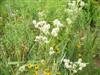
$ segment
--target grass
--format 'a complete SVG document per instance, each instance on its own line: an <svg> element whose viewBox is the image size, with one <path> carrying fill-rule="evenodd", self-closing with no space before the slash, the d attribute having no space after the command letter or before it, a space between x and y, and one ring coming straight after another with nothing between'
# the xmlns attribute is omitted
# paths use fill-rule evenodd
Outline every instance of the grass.
<svg viewBox="0 0 100 75"><path fill-rule="evenodd" d="M92 0L85 0L83 1L87 4L77 13L73 13L74 15L69 14L66 10L68 8L68 1L71 1L69 0L21 0L0 0L0 75L36 75L37 70L39 71L39 75L43 75L42 71L52 72L52 74L46 74L49 75L57 75L56 73L60 72L61 74L62 75L71 75L68 70L64 67L64 63L61 61L65 58L69 59L74 62L75 61L76 61L80 58L82 58L84 62L88 63L86 67L81 71L80 71L74 75L99 75L100 73L100 42L99 44L100 38L100 12L100 1ZM36 36L40 34L43 35L38 29L36 29L32 23L33 20L38 20L36 21L44 20L51 25L51 27L50 32L54 26L52 22L56 19L59 19L64 26L60 30L59 34L57 37L53 37L50 35L46 35L48 38L50 42L49 44L43 44L45 43L40 44L34 41ZM49 55L49 50L50 46L54 48L56 53L53 55ZM25 71L19 74L19 70L23 65L27 65L25 67ZM71 18L73 23L70 25L67 23L66 18ZM42 16L38 16L39 11L40 12L44 12ZM33 66L36 65L38 66Z"/></svg>

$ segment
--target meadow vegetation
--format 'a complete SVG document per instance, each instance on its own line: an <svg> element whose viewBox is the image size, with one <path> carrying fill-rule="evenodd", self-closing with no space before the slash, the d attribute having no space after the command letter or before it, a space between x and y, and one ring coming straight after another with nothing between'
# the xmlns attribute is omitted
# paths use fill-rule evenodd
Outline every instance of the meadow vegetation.
<svg viewBox="0 0 100 75"><path fill-rule="evenodd" d="M100 1L98 0L0 0L0 75L100 75Z"/></svg>

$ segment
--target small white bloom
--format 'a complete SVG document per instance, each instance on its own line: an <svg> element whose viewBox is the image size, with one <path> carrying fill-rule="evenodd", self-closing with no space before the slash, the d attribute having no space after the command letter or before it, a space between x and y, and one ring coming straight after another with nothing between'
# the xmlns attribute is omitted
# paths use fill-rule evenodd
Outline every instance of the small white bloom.
<svg viewBox="0 0 100 75"><path fill-rule="evenodd" d="M70 69L72 68L72 65L68 64L70 63L65 63L65 68Z"/></svg>
<svg viewBox="0 0 100 75"><path fill-rule="evenodd" d="M45 34L49 34L50 24L47 24L46 21L40 21L35 24L35 28L39 29L41 31Z"/></svg>
<svg viewBox="0 0 100 75"><path fill-rule="evenodd" d="M35 41L40 43L44 43L42 42L47 43L49 42L47 38L47 37L39 35L40 36L36 36Z"/></svg>
<svg viewBox="0 0 100 75"><path fill-rule="evenodd" d="M73 73L77 73L77 70L73 70Z"/></svg>
<svg viewBox="0 0 100 75"><path fill-rule="evenodd" d="M31 22L35 25L36 24L36 20L34 20Z"/></svg>
<svg viewBox="0 0 100 75"><path fill-rule="evenodd" d="M88 63L82 63L82 59L80 57L80 60L79 58L77 62L72 62L68 59L64 59L63 62L64 60L64 64L65 68L71 71L72 71L73 74L79 72L77 71L84 69L82 68L86 67L86 64Z"/></svg>
<svg viewBox="0 0 100 75"><path fill-rule="evenodd" d="M52 48L54 47L50 47L49 54L51 55L55 53L54 49Z"/></svg>
<svg viewBox="0 0 100 75"><path fill-rule="evenodd" d="M54 51L49 51L50 56L51 55L55 53Z"/></svg>
<svg viewBox="0 0 100 75"><path fill-rule="evenodd" d="M72 20L69 18L66 19L66 20L69 25L72 24Z"/></svg>
<svg viewBox="0 0 100 75"><path fill-rule="evenodd" d="M54 25L58 27L62 27L63 25L64 24L60 24L62 23L57 19L56 18L53 22Z"/></svg>
<svg viewBox="0 0 100 75"><path fill-rule="evenodd" d="M44 13L43 11L39 12L38 11L38 16L41 17L45 14Z"/></svg>
<svg viewBox="0 0 100 75"><path fill-rule="evenodd" d="M83 7L85 6L85 3L82 1L80 1L80 6Z"/></svg>
<svg viewBox="0 0 100 75"><path fill-rule="evenodd" d="M80 59L79 57L78 62L81 63L82 61L81 57Z"/></svg>
<svg viewBox="0 0 100 75"><path fill-rule="evenodd" d="M76 6L76 1L72 1L73 2L69 3L68 4L71 9L74 9Z"/></svg>
<svg viewBox="0 0 100 75"><path fill-rule="evenodd" d="M74 62L79 65L80 64L82 63L82 59L80 57L77 62Z"/></svg>
<svg viewBox="0 0 100 75"><path fill-rule="evenodd" d="M69 59L65 59L63 60L65 63L69 63L71 61Z"/></svg>
<svg viewBox="0 0 100 75"><path fill-rule="evenodd" d="M80 63L80 65L78 66L82 67L86 67L86 63Z"/></svg>
<svg viewBox="0 0 100 75"><path fill-rule="evenodd" d="M41 26L42 28L45 24L46 26L46 21L39 21L35 26L36 28L41 29Z"/></svg>
<svg viewBox="0 0 100 75"><path fill-rule="evenodd" d="M19 71L21 72L25 71L25 66L27 65L21 65L23 66L19 67Z"/></svg>
<svg viewBox="0 0 100 75"><path fill-rule="evenodd" d="M43 65L45 62L45 60L43 59L40 61Z"/></svg>
<svg viewBox="0 0 100 75"><path fill-rule="evenodd" d="M51 34L52 36L57 37L58 36L59 28L53 28Z"/></svg>
<svg viewBox="0 0 100 75"><path fill-rule="evenodd" d="M82 70L84 68L80 67L79 66L79 70Z"/></svg>
<svg viewBox="0 0 100 75"><path fill-rule="evenodd" d="M49 42L47 38L47 37L44 36L43 39L44 42L47 43Z"/></svg>
<svg viewBox="0 0 100 75"><path fill-rule="evenodd" d="M71 9L66 9L65 12L66 12L70 15L74 14L73 13L73 10Z"/></svg>
<svg viewBox="0 0 100 75"><path fill-rule="evenodd" d="M49 34L50 24L45 24L47 25L44 25L41 29L42 32L46 34Z"/></svg>
<svg viewBox="0 0 100 75"><path fill-rule="evenodd" d="M50 47L50 50L54 50L53 47Z"/></svg>
<svg viewBox="0 0 100 75"><path fill-rule="evenodd" d="M77 66L74 62L72 65L72 66L74 70Z"/></svg>

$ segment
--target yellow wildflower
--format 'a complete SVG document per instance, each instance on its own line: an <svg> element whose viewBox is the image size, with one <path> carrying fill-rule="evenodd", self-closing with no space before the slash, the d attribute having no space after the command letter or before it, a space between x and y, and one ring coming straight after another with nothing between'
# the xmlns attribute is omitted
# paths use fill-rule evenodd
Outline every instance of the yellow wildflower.
<svg viewBox="0 0 100 75"><path fill-rule="evenodd" d="M30 69L34 66L30 63L30 64L27 65L27 68Z"/></svg>
<svg viewBox="0 0 100 75"><path fill-rule="evenodd" d="M50 73L49 69L44 69L43 71L43 75L51 75L51 71Z"/></svg>
<svg viewBox="0 0 100 75"><path fill-rule="evenodd" d="M36 71L35 70L34 75L38 75L38 71Z"/></svg>
<svg viewBox="0 0 100 75"><path fill-rule="evenodd" d="M54 49L56 53L60 53L60 49L58 47L54 47L56 48Z"/></svg>
<svg viewBox="0 0 100 75"><path fill-rule="evenodd" d="M45 71L43 71L43 75L46 75L48 73Z"/></svg>
<svg viewBox="0 0 100 75"><path fill-rule="evenodd" d="M34 68L36 71L39 69L39 65L37 64L36 65L35 63Z"/></svg>
<svg viewBox="0 0 100 75"><path fill-rule="evenodd" d="M76 46L77 48L81 48L81 46L80 41Z"/></svg>
<svg viewBox="0 0 100 75"><path fill-rule="evenodd" d="M49 71L48 70L47 75L51 75L51 72Z"/></svg>

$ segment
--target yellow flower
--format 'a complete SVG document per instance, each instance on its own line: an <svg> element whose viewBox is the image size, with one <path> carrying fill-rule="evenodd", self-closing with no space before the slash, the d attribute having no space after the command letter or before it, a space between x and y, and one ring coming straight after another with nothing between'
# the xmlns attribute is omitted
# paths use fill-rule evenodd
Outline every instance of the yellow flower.
<svg viewBox="0 0 100 75"><path fill-rule="evenodd" d="M34 68L36 71L39 69L39 65L37 64L36 65L35 63Z"/></svg>
<svg viewBox="0 0 100 75"><path fill-rule="evenodd" d="M58 47L54 47L56 48L54 49L56 53L60 53L60 49Z"/></svg>
<svg viewBox="0 0 100 75"><path fill-rule="evenodd" d="M44 69L43 71L43 75L51 75L51 71L50 73L49 69Z"/></svg>
<svg viewBox="0 0 100 75"><path fill-rule="evenodd" d="M30 69L34 66L30 63L30 64L27 65L27 68Z"/></svg>
<svg viewBox="0 0 100 75"><path fill-rule="evenodd" d="M80 41L76 46L77 48L81 48L81 46Z"/></svg>
<svg viewBox="0 0 100 75"><path fill-rule="evenodd" d="M43 75L46 75L48 71L48 69L44 69L43 71Z"/></svg>
<svg viewBox="0 0 100 75"><path fill-rule="evenodd" d="M43 71L43 75L46 75L48 73L45 71Z"/></svg>
<svg viewBox="0 0 100 75"><path fill-rule="evenodd" d="M35 70L34 75L38 75L38 71L36 71Z"/></svg>
<svg viewBox="0 0 100 75"><path fill-rule="evenodd" d="M51 75L51 74L50 70L48 73L47 71L47 75Z"/></svg>

